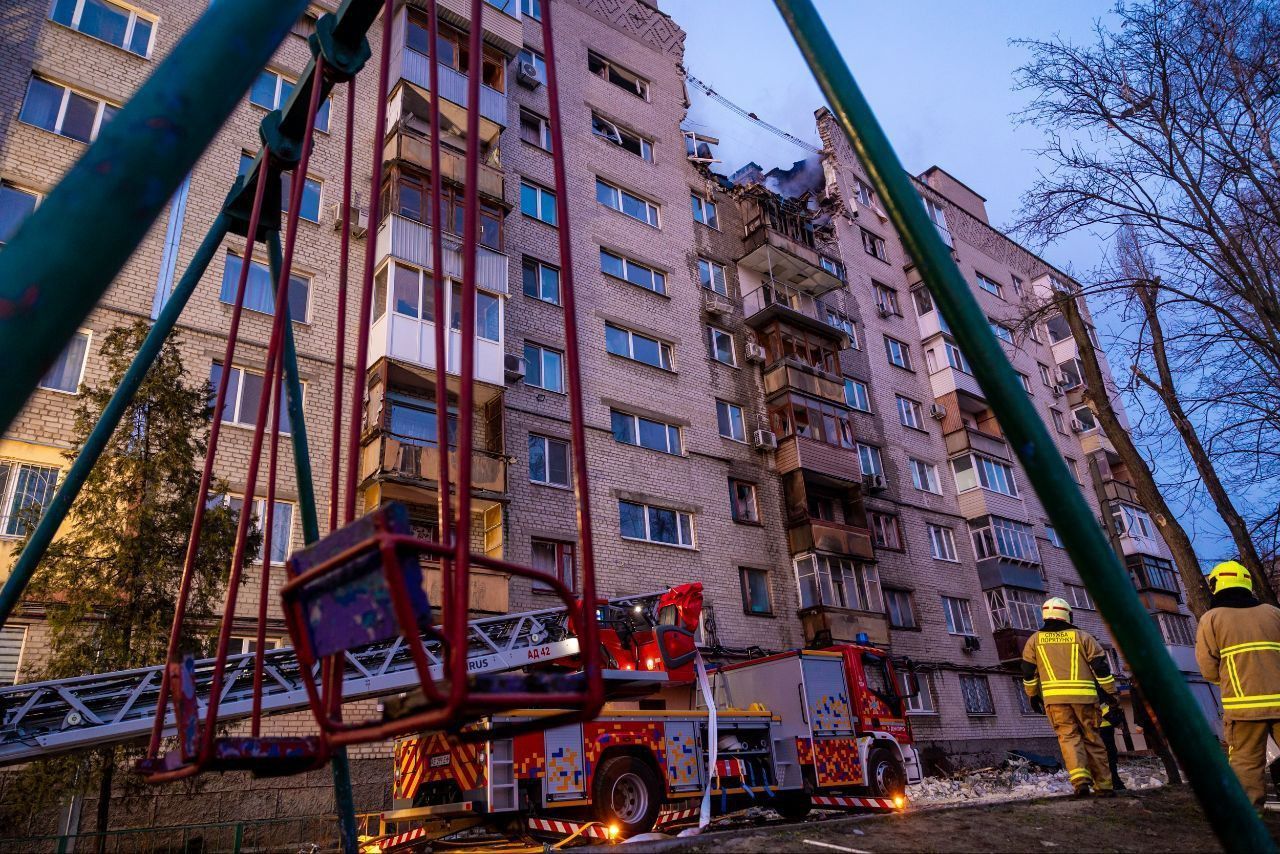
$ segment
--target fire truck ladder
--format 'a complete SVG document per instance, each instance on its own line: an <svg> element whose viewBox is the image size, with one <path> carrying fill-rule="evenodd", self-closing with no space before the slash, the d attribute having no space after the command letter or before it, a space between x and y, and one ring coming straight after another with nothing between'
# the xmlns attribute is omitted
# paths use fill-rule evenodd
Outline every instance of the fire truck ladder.
<svg viewBox="0 0 1280 854"><path fill-rule="evenodd" d="M147 736L153 722L164 665L20 685L0 690L0 767L62 753ZM473 620L468 625L468 674L494 674L571 657L580 652L567 609L562 607ZM413 689L420 684L404 638L376 644L345 654L343 697L348 700L385 696ZM293 648L284 647L264 652L263 713L279 714L309 707ZM254 653L228 657L217 720L224 723L249 716L252 710ZM639 611L656 623L655 605L662 592L610 599L609 606ZM195 673L200 711L204 715L215 658L197 661ZM443 675L441 641L424 633L423 640L436 679ZM172 733L172 713L165 732Z"/></svg>

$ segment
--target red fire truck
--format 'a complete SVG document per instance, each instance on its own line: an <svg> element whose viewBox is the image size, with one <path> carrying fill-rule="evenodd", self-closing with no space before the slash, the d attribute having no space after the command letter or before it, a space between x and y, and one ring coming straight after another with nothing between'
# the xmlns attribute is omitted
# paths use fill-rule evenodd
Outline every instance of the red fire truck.
<svg viewBox="0 0 1280 854"><path fill-rule="evenodd" d="M889 654L872 646L842 645L820 650L798 650L712 668L706 685L692 677L693 632L701 602L686 586L658 603L652 614L604 615L603 625L620 632L622 649L658 649L656 656L640 656L632 673L615 672L613 698L597 720L473 743L457 743L440 732L403 738L395 744L394 809L383 815L399 827L463 818L551 833L568 833L588 821L602 823L589 834L604 838L629 836L696 817L710 777L711 807L716 815L754 804L776 808L787 817L801 817L812 808L892 809L905 807L905 787L922 776ZM480 726L496 730L556 712L552 710L525 710L489 717ZM703 701L708 689L714 699L714 710Z"/></svg>

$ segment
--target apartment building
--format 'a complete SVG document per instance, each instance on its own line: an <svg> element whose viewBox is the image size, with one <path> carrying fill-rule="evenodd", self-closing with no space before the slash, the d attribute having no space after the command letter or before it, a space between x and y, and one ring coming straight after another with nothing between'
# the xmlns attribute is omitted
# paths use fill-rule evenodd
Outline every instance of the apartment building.
<svg viewBox="0 0 1280 854"><path fill-rule="evenodd" d="M472 447L457 438L455 404L445 415L447 441L473 462L473 549L580 580L571 474L559 229L572 233L598 587L603 595L634 593L701 580L708 604L701 640L712 659L865 637L913 663L922 690L907 701L920 739L973 762L1015 745L1047 747L1052 734L1027 705L1011 668L1048 594L1074 602L1079 624L1103 638L1116 669L1125 669L1096 611L852 152L825 109L816 117L825 154L786 172L723 168L685 131L684 36L676 21L646 0L558 2L556 37L570 221L557 222L539 0L489 0L477 25L465 0L440 0L440 36L433 58L422 3L396 3L387 104L377 105L373 73L358 78L356 181L370 182L375 109L388 110L381 216L359 234L348 273L357 282L370 241L376 268L368 363L356 366L354 341L345 342L344 372L366 387L358 486L365 507L401 500L420 534L434 537L438 500L435 324L451 318L443 376L448 398L456 403L460 335L475 334L477 377ZM988 224L982 198L936 166L918 177L918 189L1048 425L1190 679L1192 625L1165 547L1082 399L1074 343L1058 321L1028 327L1020 321L1038 297L1071 280ZM96 0L31 1L2 23L10 50L0 61L0 241L4 241L207 5L201 0L141 0L134 6ZM0 561L19 533L16 511L47 501L65 461L78 387L105 375L96 344L108 328L155 315L215 216L267 110L280 105L309 57L306 39L324 3L297 25L0 446ZM333 97L319 117L290 296L315 472L328 472L339 255L336 230L346 97ZM241 493L271 313L264 252L254 263L217 473ZM217 378L244 241L228 239L178 326L189 372ZM467 74L481 73L477 329L458 328ZM470 599L477 614L551 606L556 600L538 584L476 569ZM42 628L35 602L0 637L0 680L40 657ZM301 544L291 462L282 454L273 565ZM430 222L430 98L439 97L446 223ZM257 592L243 590L235 634L251 649ZM466 33L479 24L485 45L478 63L465 54ZM322 519L332 499L327 476L316 479ZM443 227L443 262L433 259L431 228ZM267 636L283 639L283 624L273 607ZM434 301L434 275L447 279L443 306ZM439 62L439 93L429 85L430 61ZM385 745L360 754L385 763ZM276 726L306 728L305 715Z"/></svg>

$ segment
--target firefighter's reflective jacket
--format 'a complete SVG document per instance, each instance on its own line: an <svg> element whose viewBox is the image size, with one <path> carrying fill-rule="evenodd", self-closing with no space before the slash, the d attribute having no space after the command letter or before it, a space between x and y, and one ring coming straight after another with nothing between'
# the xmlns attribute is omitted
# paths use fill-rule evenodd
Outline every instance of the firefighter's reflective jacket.
<svg viewBox="0 0 1280 854"><path fill-rule="evenodd" d="M1040 695L1046 705L1073 703L1093 704L1099 701L1098 688L1108 694L1114 694L1115 684L1104 650L1092 635L1063 621L1051 620L1042 629L1031 636L1024 647L1022 668L1026 693L1031 697Z"/></svg>
<svg viewBox="0 0 1280 854"><path fill-rule="evenodd" d="M1280 718L1280 609L1259 602L1251 607L1212 607L1199 621L1196 650L1197 660L1204 678L1220 686L1225 720L1259 720Z"/></svg>

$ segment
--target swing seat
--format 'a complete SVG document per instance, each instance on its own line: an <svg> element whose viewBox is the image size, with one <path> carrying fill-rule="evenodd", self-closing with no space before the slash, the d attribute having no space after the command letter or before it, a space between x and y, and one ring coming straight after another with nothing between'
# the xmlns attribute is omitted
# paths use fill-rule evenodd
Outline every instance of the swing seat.
<svg viewBox="0 0 1280 854"><path fill-rule="evenodd" d="M312 736L302 737L228 737L215 739L212 758L208 766L211 770L224 771L249 771L260 778L292 775L323 766L328 757L320 738Z"/></svg>

